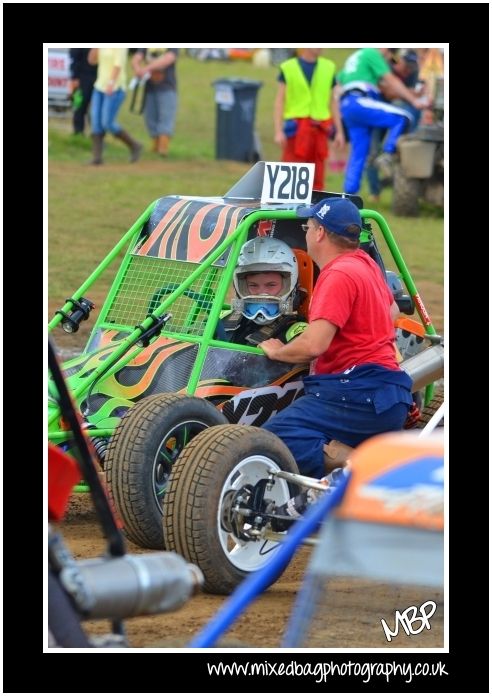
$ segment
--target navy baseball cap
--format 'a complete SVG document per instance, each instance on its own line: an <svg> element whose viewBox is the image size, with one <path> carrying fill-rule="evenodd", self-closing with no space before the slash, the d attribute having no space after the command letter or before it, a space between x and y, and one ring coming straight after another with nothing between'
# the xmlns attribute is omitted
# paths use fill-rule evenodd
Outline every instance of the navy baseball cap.
<svg viewBox="0 0 492 696"><path fill-rule="evenodd" d="M360 231L362 228L362 222L358 208L348 198L326 198L319 201L315 206L299 206L296 211L299 218L313 218L330 231L353 240L358 239ZM346 229L352 225L356 225L360 230L354 234Z"/></svg>
<svg viewBox="0 0 492 696"><path fill-rule="evenodd" d="M418 64L419 60L418 55L415 51L409 49L404 51L401 55L402 59L406 61L404 62Z"/></svg>

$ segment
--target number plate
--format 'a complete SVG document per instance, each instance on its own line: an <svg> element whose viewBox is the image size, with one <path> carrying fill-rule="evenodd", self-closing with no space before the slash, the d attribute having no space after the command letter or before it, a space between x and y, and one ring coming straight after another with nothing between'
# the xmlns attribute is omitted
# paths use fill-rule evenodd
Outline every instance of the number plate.
<svg viewBox="0 0 492 696"><path fill-rule="evenodd" d="M314 173L315 165L312 163L298 163L266 162L265 165L261 198L261 203L293 203L295 204L310 203L314 179Z"/></svg>

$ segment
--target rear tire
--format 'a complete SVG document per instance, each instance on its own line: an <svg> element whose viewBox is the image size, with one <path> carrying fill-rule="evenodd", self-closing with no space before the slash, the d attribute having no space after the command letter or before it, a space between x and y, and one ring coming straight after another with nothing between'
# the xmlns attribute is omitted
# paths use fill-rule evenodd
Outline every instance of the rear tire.
<svg viewBox="0 0 492 696"><path fill-rule="evenodd" d="M415 178L407 178L404 173L401 165L398 161L394 166L393 187L393 211L396 215L414 217L419 216L420 212L419 198L420 196L420 180Z"/></svg>
<svg viewBox="0 0 492 696"><path fill-rule="evenodd" d="M164 540L162 526L163 501L170 473L176 459L186 444L201 431L215 425L227 423L226 418L211 404L202 398L170 394L161 394L143 399L128 411L118 425L109 443L104 462L108 490L117 511L124 524L125 535L132 541L143 548L164 549Z"/></svg>
<svg viewBox="0 0 492 696"><path fill-rule="evenodd" d="M419 429L423 429L444 402L444 387L437 387L435 390L434 395L429 404L422 409L419 419L415 425L415 428ZM444 421L442 419L439 425L443 425Z"/></svg>
<svg viewBox="0 0 492 696"><path fill-rule="evenodd" d="M170 478L164 511L164 533L166 548L177 552L187 560L199 566L205 576L204 591L218 594L229 594L252 572L263 566L274 554L279 542L262 539L247 541L236 538L233 533L225 530L222 524L226 494L232 490L238 491L246 484L254 485L260 479L267 478L269 469L299 473L293 456L281 440L268 431L252 426L225 425L210 428L196 436L186 447L176 461ZM289 485L285 480L277 478L272 489L268 491L268 498L273 499L278 506L297 493L297 487Z"/></svg>

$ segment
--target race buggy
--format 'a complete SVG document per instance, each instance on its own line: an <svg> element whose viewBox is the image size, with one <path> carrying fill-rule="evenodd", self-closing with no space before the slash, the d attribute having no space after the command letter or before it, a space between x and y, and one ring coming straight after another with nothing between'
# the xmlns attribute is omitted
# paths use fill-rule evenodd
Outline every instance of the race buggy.
<svg viewBox="0 0 492 696"><path fill-rule="evenodd" d="M49 330L61 323L64 329L73 333L94 307L86 292L126 246L126 252L82 354L64 364L64 373L105 474L108 490L129 539L142 547L173 550L200 567L205 577L205 590L226 593L271 557L285 533L275 521L274 509L296 494L300 486L316 486L316 480L300 476L291 454L278 438L258 427L303 393L302 377L308 373L308 365L293 365L269 360L258 347L228 343L221 328L225 316L233 308L232 277L243 242L258 235L276 237L286 242L297 255L301 298L299 310L305 317L318 271L308 255L296 206L343 194L311 190L315 165L258 162L224 196L211 198L171 195L153 202L83 284L51 319ZM422 394L422 408L433 409L433 384L443 373L443 348L386 221L377 211L364 209L360 197L346 195L359 207L363 223L360 246L380 264L402 313L410 316L416 309L421 322L405 317L398 320L397 341L404 367L412 377L416 399ZM65 450L71 448L71 433L58 412L56 386L50 378L49 440ZM376 221L398 271L386 271L370 224Z"/></svg>

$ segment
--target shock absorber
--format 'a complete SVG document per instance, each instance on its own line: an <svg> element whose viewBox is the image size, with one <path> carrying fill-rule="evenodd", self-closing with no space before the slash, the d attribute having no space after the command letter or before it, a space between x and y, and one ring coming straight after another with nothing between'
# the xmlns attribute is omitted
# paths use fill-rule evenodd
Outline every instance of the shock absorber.
<svg viewBox="0 0 492 696"><path fill-rule="evenodd" d="M94 448L100 465L103 469L103 464L105 455L107 450L108 442L107 438L99 437L89 437L90 440Z"/></svg>
<svg viewBox="0 0 492 696"><path fill-rule="evenodd" d="M85 420L82 425L82 427L86 432L89 439L94 449L97 456L98 462L103 470L103 465L104 459L107 449L108 443L108 439L100 436L90 437L90 430L96 429L95 425L90 423L89 421Z"/></svg>

